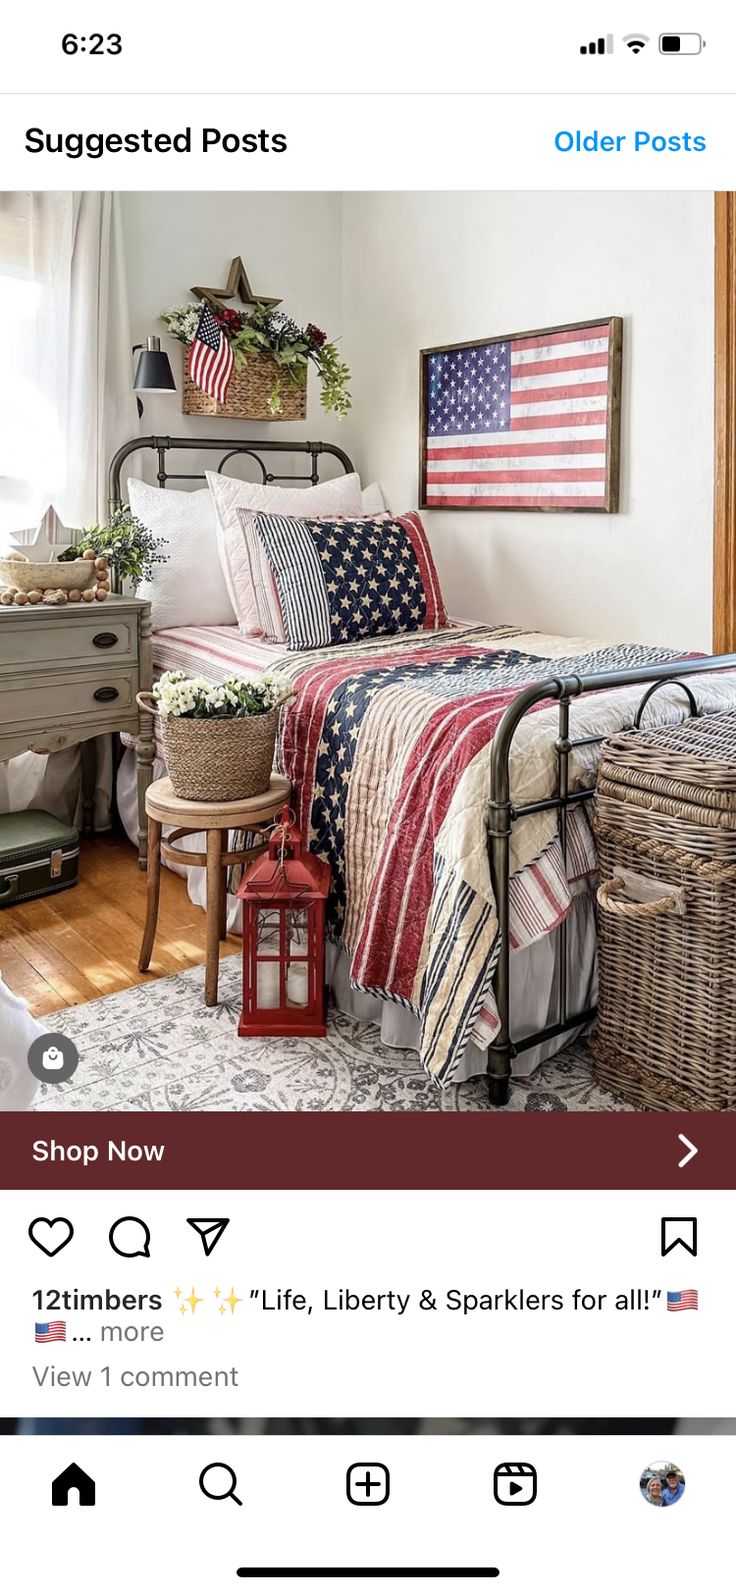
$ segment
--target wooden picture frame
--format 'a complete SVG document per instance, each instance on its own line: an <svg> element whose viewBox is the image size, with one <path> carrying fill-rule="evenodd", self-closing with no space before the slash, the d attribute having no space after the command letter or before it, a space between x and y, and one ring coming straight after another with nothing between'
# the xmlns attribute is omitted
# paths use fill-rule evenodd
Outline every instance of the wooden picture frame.
<svg viewBox="0 0 736 1593"><path fill-rule="evenodd" d="M621 317L609 316L564 325L438 346L420 350L419 499L420 508L504 512L617 513L619 506L621 389L623 324ZM501 421L491 417L485 443L473 443L466 406L460 429L452 435L456 446L443 450L438 432L429 430L438 423L439 406L447 397L446 372L452 359L458 372L466 373L471 363L462 357L468 351L489 351L483 362L483 419L487 418L495 396L490 384L496 379L488 364L508 344L508 365L504 375L504 402L511 412L513 391L517 394L513 409L528 409L511 383L513 344L528 346L516 350L517 362L536 366L529 391L549 392L540 365L549 364L557 378L568 372L573 377L572 390L586 386L586 366L560 365L560 360L598 360L588 368L596 373L589 402L596 400L596 438L580 436L580 442L600 443L594 451L596 479L571 477L575 467L566 462L582 456L578 450L567 452L564 439L543 439L543 455L533 455L528 432L592 430L590 423L570 419L568 426L544 427L545 410L511 419L507 430L501 428ZM538 399L542 405L558 401L571 416L587 412L573 409L576 397L566 396L563 385L556 398ZM524 481L528 458L554 458L556 466L529 466L529 481ZM528 433L519 445L520 455L508 454L512 432ZM507 472L499 464L501 447L516 466ZM555 354L554 345L562 349L567 342L576 347L575 355ZM587 341L600 346L588 355L579 353L579 345ZM522 353L530 357L522 363L517 357ZM535 342L541 353L535 361Z"/></svg>
<svg viewBox="0 0 736 1593"><path fill-rule="evenodd" d="M713 607L713 649L716 654L736 651L736 192L720 191L715 194L715 407Z"/></svg>

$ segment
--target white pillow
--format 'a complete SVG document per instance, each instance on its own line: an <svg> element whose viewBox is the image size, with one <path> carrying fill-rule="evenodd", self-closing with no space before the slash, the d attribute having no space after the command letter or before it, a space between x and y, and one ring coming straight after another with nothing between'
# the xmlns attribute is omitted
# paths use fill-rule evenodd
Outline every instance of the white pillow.
<svg viewBox="0 0 736 1593"><path fill-rule="evenodd" d="M375 517L391 511L381 486L377 481L362 490L361 496L362 500L362 515L366 517Z"/></svg>
<svg viewBox="0 0 736 1593"><path fill-rule="evenodd" d="M159 630L191 625L233 625L236 617L224 577L218 553L216 517L209 488L190 491L162 490L132 477L127 483L128 499L131 510L155 537L166 541L161 551L166 557L166 562L154 565L152 579L141 584L136 595L152 603L152 629Z"/></svg>
<svg viewBox="0 0 736 1593"><path fill-rule="evenodd" d="M299 518L324 516L355 517L362 513L360 478L355 472L308 488L256 484L208 471L206 477L212 497L217 523L217 540L222 571L240 630L245 634L261 635L261 628L250 571L250 562L238 513L239 509Z"/></svg>

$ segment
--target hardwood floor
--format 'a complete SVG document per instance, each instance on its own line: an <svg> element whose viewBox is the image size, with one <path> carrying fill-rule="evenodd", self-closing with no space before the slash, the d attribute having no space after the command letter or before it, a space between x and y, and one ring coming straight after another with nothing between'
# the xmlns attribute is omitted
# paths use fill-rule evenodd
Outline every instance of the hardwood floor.
<svg viewBox="0 0 736 1593"><path fill-rule="evenodd" d="M205 913L189 901L184 880L163 868L158 926L150 971L141 975L137 967L145 914L146 882L133 847L124 838L103 837L83 841L78 885L64 892L0 910L0 972L12 991L25 999L36 1017L203 963L205 954ZM238 952L240 941L234 936L219 949L221 957Z"/></svg>

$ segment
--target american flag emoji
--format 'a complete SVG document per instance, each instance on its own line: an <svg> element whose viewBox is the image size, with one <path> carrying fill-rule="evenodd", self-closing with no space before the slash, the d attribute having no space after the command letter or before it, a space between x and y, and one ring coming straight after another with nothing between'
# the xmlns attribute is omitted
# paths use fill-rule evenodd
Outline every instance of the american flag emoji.
<svg viewBox="0 0 736 1593"><path fill-rule="evenodd" d="M41 1344L66 1341L66 1322L62 1320L53 1321L35 1324L35 1342Z"/></svg>
<svg viewBox="0 0 736 1593"><path fill-rule="evenodd" d="M698 1290L667 1291L667 1311L698 1310Z"/></svg>
<svg viewBox="0 0 736 1593"><path fill-rule="evenodd" d="M426 505L434 508L460 506L490 509L604 510L608 505L608 478L612 420L608 380L613 331L608 322L428 353L427 360Z"/></svg>
<svg viewBox="0 0 736 1593"><path fill-rule="evenodd" d="M209 306L204 304L196 334L189 353L188 368L191 379L200 389L219 404L225 404L234 362L234 354L229 342Z"/></svg>

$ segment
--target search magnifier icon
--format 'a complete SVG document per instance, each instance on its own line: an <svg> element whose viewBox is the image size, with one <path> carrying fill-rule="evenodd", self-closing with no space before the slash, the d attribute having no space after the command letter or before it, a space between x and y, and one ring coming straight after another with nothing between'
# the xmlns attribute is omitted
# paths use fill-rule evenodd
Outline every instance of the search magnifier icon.
<svg viewBox="0 0 736 1593"><path fill-rule="evenodd" d="M235 1490L237 1483L237 1477L235 1472L229 1465L222 1463L211 1463L204 1467L199 1477L199 1488L208 1499L219 1501L231 1498L238 1506L242 1506L242 1500L237 1497Z"/></svg>

